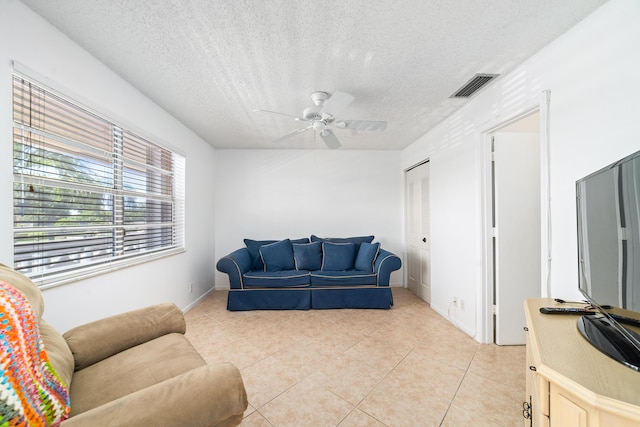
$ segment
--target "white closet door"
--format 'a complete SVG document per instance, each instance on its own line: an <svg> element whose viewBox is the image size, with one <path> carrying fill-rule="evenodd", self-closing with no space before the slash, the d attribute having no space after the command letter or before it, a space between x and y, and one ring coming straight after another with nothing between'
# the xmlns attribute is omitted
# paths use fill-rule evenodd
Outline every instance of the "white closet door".
<svg viewBox="0 0 640 427"><path fill-rule="evenodd" d="M410 290L426 302L430 302L431 293L430 254L430 248L431 238L430 234L429 181L429 163L424 163L406 172L406 207L407 275L407 283Z"/></svg>

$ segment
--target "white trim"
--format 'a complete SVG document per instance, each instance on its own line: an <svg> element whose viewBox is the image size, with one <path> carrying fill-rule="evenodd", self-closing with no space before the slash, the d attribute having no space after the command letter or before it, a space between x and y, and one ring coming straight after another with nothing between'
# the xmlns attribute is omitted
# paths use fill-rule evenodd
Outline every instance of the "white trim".
<svg viewBox="0 0 640 427"><path fill-rule="evenodd" d="M398 256L390 253L381 260L378 266L378 269L376 273L376 286L380 287L379 281L380 279L380 271L382 268L384 262L391 258L396 257Z"/></svg>
<svg viewBox="0 0 640 427"><path fill-rule="evenodd" d="M492 253L493 247L492 243L493 231L492 223L491 166L492 157L491 148L491 135L487 132L483 132L483 139L481 144L479 144L480 172L481 176L478 181L480 186L480 193L481 213L480 217L482 234L482 238L479 244L482 263L481 276L481 287L476 316L479 327L476 327L476 333L481 343L493 343L493 286L492 282L493 278L493 258ZM491 310L486 308L491 306Z"/></svg>
<svg viewBox="0 0 640 427"><path fill-rule="evenodd" d="M239 265L235 260L233 257L226 256L221 258L218 262L222 261L220 260L226 259L230 260L235 266L238 272L238 275L240 279L240 289L244 289L243 276L242 270L241 269ZM229 289L231 289L230 282L229 283ZM231 274L229 273L225 273L229 275ZM251 255L248 256L251 258Z"/></svg>
<svg viewBox="0 0 640 427"><path fill-rule="evenodd" d="M309 272L304 273L300 274L290 275L272 275L277 272L271 272L263 271L263 273L270 273L267 275L260 275L254 273L259 273L259 271L251 271L244 274L244 277L249 278L255 279L278 280L285 280L295 278L299 278L309 276ZM287 270L290 271L299 271L297 270Z"/></svg>
<svg viewBox="0 0 640 427"><path fill-rule="evenodd" d="M80 274L75 270L55 275L48 276L44 279L37 276L38 275L29 278L37 285L40 290L48 289L97 276L103 274L121 270L121 269L171 256L180 254L187 251L183 248L177 248L169 250L165 250L156 253L133 257L125 259L115 260L100 265L89 267L83 267Z"/></svg>
<svg viewBox="0 0 640 427"><path fill-rule="evenodd" d="M540 202L541 230L541 285L541 296L546 297L550 294L551 247L550 196L550 132L549 125L550 103L550 90L545 90L536 97L531 99L521 108L515 111L509 117L499 117L486 123L480 130L482 137L482 142L476 153L480 165L478 169L480 190L480 208L481 212L480 225L482 232L482 239L478 244L481 255L482 265L479 275L482 285L479 292L477 317L480 325L479 341L483 343L493 343L493 291L492 286L493 270L492 241L493 231L491 221L492 210L491 197L491 159L490 146L492 133L537 111L540 118L539 130L540 146L540 172L541 198Z"/></svg>
<svg viewBox="0 0 640 427"><path fill-rule="evenodd" d="M374 277L378 275L375 273L363 272L363 274L337 274L333 275L327 274L323 274L316 272L310 272L310 277L315 277L333 279L338 279L359 278ZM343 271L339 271L335 273L344 273Z"/></svg>
<svg viewBox="0 0 640 427"><path fill-rule="evenodd" d="M540 149L541 153L540 164L541 188L541 229L547 234L541 238L541 277L544 281L541 285L541 297L551 297L552 236L551 209L551 182L550 163L551 159L550 150L550 108L551 94L549 90L543 91L540 107Z"/></svg>
<svg viewBox="0 0 640 427"><path fill-rule="evenodd" d="M216 288L212 287L194 301L183 308L182 309L183 313L187 313L198 305L212 292L216 290Z"/></svg>

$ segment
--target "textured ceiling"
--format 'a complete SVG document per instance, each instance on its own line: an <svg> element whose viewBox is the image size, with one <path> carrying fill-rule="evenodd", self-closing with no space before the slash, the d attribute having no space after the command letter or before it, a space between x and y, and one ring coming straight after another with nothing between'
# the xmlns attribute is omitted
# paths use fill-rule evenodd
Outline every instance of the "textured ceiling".
<svg viewBox="0 0 640 427"><path fill-rule="evenodd" d="M389 127L380 133L334 129L344 149L403 149L464 104L464 100L448 98L476 73L507 73L591 13L607 0L385 0L369 2L350 0L307 1L171 0L27 0L23 2L216 148L327 148L312 130L275 144L273 140L302 126L290 117L252 112L260 108L299 116L311 103L310 92L343 90L356 98L337 119L386 120Z"/></svg>

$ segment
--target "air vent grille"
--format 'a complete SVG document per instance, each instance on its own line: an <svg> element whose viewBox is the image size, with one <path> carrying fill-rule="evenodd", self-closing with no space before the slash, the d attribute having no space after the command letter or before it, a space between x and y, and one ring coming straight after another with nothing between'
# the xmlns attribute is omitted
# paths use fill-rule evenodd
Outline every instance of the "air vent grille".
<svg viewBox="0 0 640 427"><path fill-rule="evenodd" d="M487 84L494 79L500 75L496 74L476 74L472 79L468 81L465 85L452 95L451 94L450 98L469 98Z"/></svg>

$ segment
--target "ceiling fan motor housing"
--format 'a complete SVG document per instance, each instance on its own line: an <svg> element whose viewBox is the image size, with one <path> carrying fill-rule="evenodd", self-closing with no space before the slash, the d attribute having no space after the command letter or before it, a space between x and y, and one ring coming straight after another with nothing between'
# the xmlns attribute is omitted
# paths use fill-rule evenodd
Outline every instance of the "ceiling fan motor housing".
<svg viewBox="0 0 640 427"><path fill-rule="evenodd" d="M314 121L321 120L323 119L323 115L320 110L323 107L319 106L313 106L306 108L303 112L303 118L308 121Z"/></svg>

